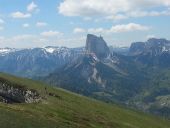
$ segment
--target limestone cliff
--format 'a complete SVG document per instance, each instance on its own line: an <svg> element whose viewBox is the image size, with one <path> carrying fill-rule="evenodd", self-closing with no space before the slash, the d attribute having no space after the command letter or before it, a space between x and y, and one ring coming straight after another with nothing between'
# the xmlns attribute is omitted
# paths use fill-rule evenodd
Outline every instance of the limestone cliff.
<svg viewBox="0 0 170 128"><path fill-rule="evenodd" d="M93 53L100 59L106 58L110 53L109 48L106 43L102 37L98 37L94 35L89 34L87 35L86 46L86 51L90 53Z"/></svg>
<svg viewBox="0 0 170 128"><path fill-rule="evenodd" d="M0 77L0 100L1 102L12 103L36 103L41 101L41 97L37 91L32 89L28 89L23 86L15 84L9 82L4 79L1 79Z"/></svg>

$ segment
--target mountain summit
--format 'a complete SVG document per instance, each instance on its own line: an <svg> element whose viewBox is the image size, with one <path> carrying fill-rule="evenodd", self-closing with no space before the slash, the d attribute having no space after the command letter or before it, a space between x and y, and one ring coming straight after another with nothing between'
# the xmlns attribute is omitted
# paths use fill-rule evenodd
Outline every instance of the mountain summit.
<svg viewBox="0 0 170 128"><path fill-rule="evenodd" d="M101 37L94 36L96 35L89 34L87 35L86 44L86 49L88 53L94 53L99 59L106 58L109 54L110 53L109 48L103 38L104 37L99 36Z"/></svg>
<svg viewBox="0 0 170 128"><path fill-rule="evenodd" d="M140 42L132 43L132 44L129 51L129 55L133 56L137 62L144 64L148 66L164 67L168 68L170 65L170 41L165 39L160 39L152 38L144 42Z"/></svg>
<svg viewBox="0 0 170 128"><path fill-rule="evenodd" d="M135 55L146 54L150 54L152 56L156 56L160 55L165 52L169 52L170 50L170 41L165 39L161 39L151 38L152 39L148 39L148 41L144 42L138 42L132 43L131 47L130 48L130 55Z"/></svg>

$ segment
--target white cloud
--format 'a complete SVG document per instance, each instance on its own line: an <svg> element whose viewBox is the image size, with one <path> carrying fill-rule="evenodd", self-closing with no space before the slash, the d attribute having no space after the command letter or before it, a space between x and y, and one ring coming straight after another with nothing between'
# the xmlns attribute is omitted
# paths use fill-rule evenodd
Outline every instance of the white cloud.
<svg viewBox="0 0 170 128"><path fill-rule="evenodd" d="M21 26L24 28L28 28L30 25L27 23L26 23Z"/></svg>
<svg viewBox="0 0 170 128"><path fill-rule="evenodd" d="M136 18L139 17L144 17L149 16L149 17L164 16L170 16L170 11L168 8L167 10L159 11L142 11L140 10L128 12L125 14L119 14L111 16L106 17L105 19L112 20L120 20L129 18L133 17L131 18L136 17Z"/></svg>
<svg viewBox="0 0 170 128"><path fill-rule="evenodd" d="M18 19L26 18L30 18L32 15L29 13L23 13L19 11L11 13L11 16L14 18L20 18Z"/></svg>
<svg viewBox="0 0 170 128"><path fill-rule="evenodd" d="M67 16L83 16L87 17L96 16L106 15L116 13L119 9L119 11L122 10L123 11L127 10L127 7L125 2L120 2L126 0L119 0L119 2L115 2L115 0L104 0L106 1L100 0L82 0L80 4L79 0L66 0L60 4L59 9L59 13L60 13Z"/></svg>
<svg viewBox="0 0 170 128"><path fill-rule="evenodd" d="M110 16L106 17L106 19L113 20L120 20L129 18L125 15L121 14L116 14L118 15Z"/></svg>
<svg viewBox="0 0 170 128"><path fill-rule="evenodd" d="M6 22L3 21L5 20L0 19L0 25L1 25ZM0 26L0 30L3 30L5 28L3 26Z"/></svg>
<svg viewBox="0 0 170 128"><path fill-rule="evenodd" d="M3 42L4 44L5 37L1 36L0 37L0 44L1 46Z"/></svg>
<svg viewBox="0 0 170 128"><path fill-rule="evenodd" d="M86 39L86 37L80 37L82 36L77 37L67 38L58 38L44 37L40 35L36 35L22 34L23 35L18 35L10 37L1 37L0 35L0 43L1 47L5 47L18 48L31 48L36 47L53 46L66 46L74 48L75 47L79 47L84 46L84 43Z"/></svg>
<svg viewBox="0 0 170 128"><path fill-rule="evenodd" d="M31 2L27 7L27 11L30 12L36 11L38 8L38 6L33 2Z"/></svg>
<svg viewBox="0 0 170 128"><path fill-rule="evenodd" d="M64 34L58 31L54 31L50 30L51 31L46 31L41 33L40 35L46 37L60 37Z"/></svg>
<svg viewBox="0 0 170 128"><path fill-rule="evenodd" d="M117 33L124 32L139 31L145 31L150 29L150 27L138 24L132 23L128 23L130 24L123 24L114 26L109 30L112 32Z"/></svg>
<svg viewBox="0 0 170 128"><path fill-rule="evenodd" d="M4 20L0 19L0 24L6 23L4 21Z"/></svg>
<svg viewBox="0 0 170 128"><path fill-rule="evenodd" d="M162 11L167 11L168 7L166 6L170 6L170 0L81 0L81 2L78 0L63 0L65 1L61 2L58 8L59 9L59 13L64 15L67 16L74 16L89 17L98 16L113 19L122 19L127 18L127 16L129 13L134 11L139 13L144 11L145 10L149 9L152 11L150 12L155 12L157 7L165 7L166 9ZM141 14L144 16L154 16L154 14ZM164 13L160 13L160 15L164 15ZM150 13L149 11L147 12L147 11L145 12Z"/></svg>
<svg viewBox="0 0 170 128"><path fill-rule="evenodd" d="M84 17L85 22L86 21L89 21L93 19L90 17Z"/></svg>
<svg viewBox="0 0 170 128"><path fill-rule="evenodd" d="M48 25L47 23L43 22L37 22L36 25L38 27L44 27Z"/></svg>
<svg viewBox="0 0 170 128"><path fill-rule="evenodd" d="M76 33L74 34L79 33L85 33L87 31L85 29L79 28L75 28L73 31L73 33Z"/></svg>
<svg viewBox="0 0 170 128"><path fill-rule="evenodd" d="M145 11L134 11L127 14L127 17L138 17L151 16L162 16L162 15L166 16L170 15L170 10L166 10L162 11L149 11L151 12Z"/></svg>
<svg viewBox="0 0 170 128"><path fill-rule="evenodd" d="M4 29L4 27L0 26L0 31Z"/></svg>
<svg viewBox="0 0 170 128"><path fill-rule="evenodd" d="M88 33L98 34L105 33L108 31L109 31L109 30L101 28L90 28L89 30L88 28Z"/></svg>
<svg viewBox="0 0 170 128"><path fill-rule="evenodd" d="M75 33L83 33L81 32L85 33L100 34L102 34L107 35L105 34L120 33L128 32L139 31L146 31L150 29L150 27L139 24L134 23L131 23L127 24L123 24L112 26L112 27L108 29L102 28L90 28L86 30L87 29L80 28L76 28L72 31Z"/></svg>
<svg viewBox="0 0 170 128"><path fill-rule="evenodd" d="M24 35L18 35L11 38L14 42L16 42L28 40L35 38L37 36L26 34L22 34Z"/></svg>
<svg viewBox="0 0 170 128"><path fill-rule="evenodd" d="M147 34L146 39L155 38L157 36L153 35L148 35Z"/></svg>
<svg viewBox="0 0 170 128"><path fill-rule="evenodd" d="M42 44L43 43L44 43L42 40L42 38L40 36L27 34L23 34L21 35L17 35L10 37L0 37L0 41L1 47L6 47L17 48L15 47L20 48L26 48L38 46Z"/></svg>
<svg viewBox="0 0 170 128"><path fill-rule="evenodd" d="M24 12L19 11L11 13L11 17L21 19L26 18L30 18L32 16L32 12L37 11L39 11L38 6L33 2L31 2L27 7L27 12L24 13Z"/></svg>

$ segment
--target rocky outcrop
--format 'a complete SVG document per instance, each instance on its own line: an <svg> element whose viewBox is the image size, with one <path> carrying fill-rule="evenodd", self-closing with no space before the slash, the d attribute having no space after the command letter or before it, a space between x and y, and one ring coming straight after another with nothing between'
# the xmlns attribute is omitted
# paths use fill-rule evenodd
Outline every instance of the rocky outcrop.
<svg viewBox="0 0 170 128"><path fill-rule="evenodd" d="M89 34L87 35L86 46L86 51L89 53L93 53L98 57L96 58L102 59L107 57L110 53L110 52L109 48L104 40L101 36L99 37L98 37L94 35Z"/></svg>
<svg viewBox="0 0 170 128"><path fill-rule="evenodd" d="M132 59L136 62L143 64L145 66L151 66L165 68L169 68L170 66L170 41L165 39L160 39L152 38L144 42L137 42L132 44L129 50L129 54L131 57L132 55L134 59Z"/></svg>
<svg viewBox="0 0 170 128"><path fill-rule="evenodd" d="M132 43L131 48L130 46L129 53L131 55L135 55L133 56L142 54L146 55L147 54L152 56L156 56L161 55L161 54L166 52L170 52L170 41L169 41L165 39L160 39L153 38L149 39L145 42L138 42Z"/></svg>
<svg viewBox="0 0 170 128"><path fill-rule="evenodd" d="M15 85L3 79L0 79L0 100L1 102L12 103L37 103L41 101L41 97L37 91L32 89L28 89L23 86L17 85L15 83Z"/></svg>

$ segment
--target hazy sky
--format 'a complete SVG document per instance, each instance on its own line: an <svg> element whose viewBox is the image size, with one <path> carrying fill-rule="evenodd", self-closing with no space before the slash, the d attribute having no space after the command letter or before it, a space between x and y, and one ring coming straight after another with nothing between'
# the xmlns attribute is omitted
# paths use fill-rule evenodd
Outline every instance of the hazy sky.
<svg viewBox="0 0 170 128"><path fill-rule="evenodd" d="M164 38L170 39L170 0L32 0L0 0L0 47L15 47L19 48L32 47L55 46L80 47L85 45L85 40L87 33L102 35L109 45L120 46L128 46L131 42L138 41L144 41L151 37Z"/></svg>

